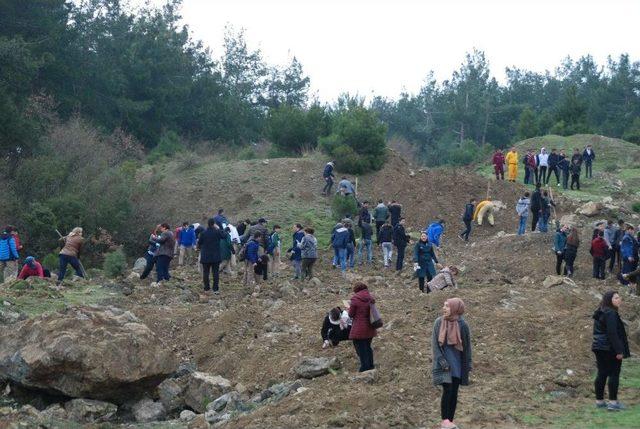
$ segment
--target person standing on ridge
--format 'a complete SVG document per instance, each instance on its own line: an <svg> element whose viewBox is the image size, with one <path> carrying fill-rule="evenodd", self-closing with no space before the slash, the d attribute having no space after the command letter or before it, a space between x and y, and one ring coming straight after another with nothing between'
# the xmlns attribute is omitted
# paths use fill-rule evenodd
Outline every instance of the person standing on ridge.
<svg viewBox="0 0 640 429"><path fill-rule="evenodd" d="M579 178L580 180L581 166L581 161L578 160L578 158L572 158L572 163L570 167L571 179L570 189L574 191L574 185L576 186L576 190L580 190L580 183Z"/></svg>
<svg viewBox="0 0 640 429"><path fill-rule="evenodd" d="M543 147L540 152L536 157L537 164L539 167L539 181L542 185L547 183L547 176L546 174L548 169L549 163L549 155L544 147Z"/></svg>
<svg viewBox="0 0 640 429"><path fill-rule="evenodd" d="M571 158L570 163L572 166L574 163L578 163L580 167L581 166L583 162L583 158L578 148L574 148L574 152Z"/></svg>
<svg viewBox="0 0 640 429"><path fill-rule="evenodd" d="M560 152L558 164L558 168L561 172L562 180L562 188L567 191L568 188L569 179L570 171L570 163L562 149Z"/></svg>
<svg viewBox="0 0 640 429"><path fill-rule="evenodd" d="M513 146L506 156L505 159L508 169L508 180L512 182L516 181L518 170L518 154L515 148Z"/></svg>
<svg viewBox="0 0 640 429"><path fill-rule="evenodd" d="M492 163L493 163L496 180L504 180L504 173L505 157L501 149L497 149L492 158Z"/></svg>
<svg viewBox="0 0 640 429"><path fill-rule="evenodd" d="M549 169L547 175L546 182L548 185L550 180L552 172L555 175L557 186L560 186L560 180L558 172L558 165L560 160L560 156L556 153L556 149L554 148L549 156Z"/></svg>
<svg viewBox="0 0 640 429"><path fill-rule="evenodd" d="M325 182L325 185L322 192L322 195L327 196L331 195L331 192L334 182L333 180L334 178L333 170L335 165L334 161L329 161L325 166L323 172L323 178Z"/></svg>
<svg viewBox="0 0 640 429"><path fill-rule="evenodd" d="M585 166L585 178L592 178L592 164L595 159L595 153L591 145L587 145L583 152L582 156Z"/></svg>
<svg viewBox="0 0 640 429"><path fill-rule="evenodd" d="M475 209L476 199L471 197L470 202L466 204L464 213L462 217L462 220L465 225L465 229L458 236L465 241L468 241L470 233L471 233L473 216Z"/></svg>

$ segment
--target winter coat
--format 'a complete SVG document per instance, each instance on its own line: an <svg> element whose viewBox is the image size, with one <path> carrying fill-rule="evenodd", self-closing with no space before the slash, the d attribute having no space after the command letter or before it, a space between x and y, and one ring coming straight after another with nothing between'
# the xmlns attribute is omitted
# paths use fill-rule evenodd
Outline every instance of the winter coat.
<svg viewBox="0 0 640 429"><path fill-rule="evenodd" d="M341 314L340 321L332 322L329 313L325 316L321 330L321 336L323 340L332 342L335 344L341 341L344 341L348 339L352 325L352 322L348 316L348 312L343 310ZM340 323L340 322L342 322L342 327Z"/></svg>
<svg viewBox="0 0 640 429"><path fill-rule="evenodd" d="M256 240L252 238L247 242L245 252L245 257L247 262L252 263L257 263L260 256L260 244Z"/></svg>
<svg viewBox="0 0 640 429"><path fill-rule="evenodd" d="M60 254L77 258L79 257L79 254L84 241L84 238L81 236L69 236L64 238L64 246L60 252ZM171 253L173 255L173 244L172 242ZM170 234L172 232L168 231Z"/></svg>
<svg viewBox="0 0 640 429"><path fill-rule="evenodd" d="M438 247L440 247L440 238L444 231L444 227L440 222L435 222L428 225L427 232L428 240L432 243Z"/></svg>
<svg viewBox="0 0 640 429"><path fill-rule="evenodd" d="M336 229L332 235L332 246L336 249L346 249L349 241L349 233L348 229L344 227L339 227L341 228Z"/></svg>
<svg viewBox="0 0 640 429"><path fill-rule="evenodd" d="M200 234L197 244L200 250L200 263L217 263L223 260L220 252L221 242L227 239L229 235L223 230L210 227Z"/></svg>
<svg viewBox="0 0 640 429"><path fill-rule="evenodd" d="M587 150L588 149L585 149L582 154L582 158L584 162L588 165L592 164L592 163L595 159L595 153L592 148L589 153Z"/></svg>
<svg viewBox="0 0 640 429"><path fill-rule="evenodd" d="M334 177L333 172L333 168L335 167L329 163L328 162L325 166L323 173L323 178L325 178Z"/></svg>
<svg viewBox="0 0 640 429"><path fill-rule="evenodd" d="M369 224L364 224L361 226L362 238L362 239L369 240L371 240L373 233L373 229L371 225Z"/></svg>
<svg viewBox="0 0 640 429"><path fill-rule="evenodd" d="M572 163L570 167L570 171L572 175L574 175L579 176L581 172L581 163Z"/></svg>
<svg viewBox="0 0 640 429"><path fill-rule="evenodd" d="M24 279L32 276L37 277L44 278L44 272L42 266L39 262L35 261L34 264L34 268L29 267L26 263L22 268L17 278L20 279Z"/></svg>
<svg viewBox="0 0 640 429"><path fill-rule="evenodd" d="M518 159L518 153L514 151L509 151L511 152L508 152L505 158L506 163L509 165L517 165Z"/></svg>
<svg viewBox="0 0 640 429"><path fill-rule="evenodd" d="M439 332L442 321L442 317L438 317L435 322L432 334L432 349L433 353L432 372L433 384L436 386L452 382L450 371L445 371L440 364L440 360L445 357L443 350L438 341ZM460 328L460 333L463 346L462 361L461 385L465 386L469 384L469 373L472 368L472 353L469 328L463 317L460 317L458 321Z"/></svg>
<svg viewBox="0 0 640 429"><path fill-rule="evenodd" d="M468 222L472 221L473 217L474 210L475 208L473 204L469 203L467 204L466 204L464 213L462 219L464 221L468 221Z"/></svg>
<svg viewBox="0 0 640 429"><path fill-rule="evenodd" d="M559 155L555 153L551 153L550 155L549 153L548 161L549 167L553 168L557 166L559 161Z"/></svg>
<svg viewBox="0 0 640 429"><path fill-rule="evenodd" d="M518 201L516 205L516 211L519 216L527 216L531 203L529 198L525 197L521 197Z"/></svg>
<svg viewBox="0 0 640 429"><path fill-rule="evenodd" d="M558 230L556 233L554 240L554 248L553 248L555 252L564 252L566 246L567 236L566 232L565 232Z"/></svg>
<svg viewBox="0 0 640 429"><path fill-rule="evenodd" d="M384 222L389 216L389 210L385 204L381 203L379 204L378 204L374 210L374 217L376 222Z"/></svg>
<svg viewBox="0 0 640 429"><path fill-rule="evenodd" d="M363 207L360 212L358 222L358 226L360 226L365 223L370 225L371 221L371 214L370 214L368 209Z"/></svg>
<svg viewBox="0 0 640 429"><path fill-rule="evenodd" d="M572 165L576 163L580 166L582 164L583 160L583 159L582 155L578 153L579 154L574 154L572 155L570 164Z"/></svg>
<svg viewBox="0 0 640 429"><path fill-rule="evenodd" d="M219 214L215 216L214 217L213 219L220 229L224 229L224 226L229 223L227 219L224 215L220 214Z"/></svg>
<svg viewBox="0 0 640 429"><path fill-rule="evenodd" d="M390 225L384 224L380 229L378 237L380 243L389 243L393 242L393 229Z"/></svg>
<svg viewBox="0 0 640 429"><path fill-rule="evenodd" d="M435 270L434 261L437 262L437 259L433 250L433 245L429 242L424 242L419 240L414 249L414 255L413 262L418 264L420 267L416 272L417 277L426 277L428 272L432 278L435 276Z"/></svg>
<svg viewBox="0 0 640 429"><path fill-rule="evenodd" d="M536 189L532 194L530 202L530 208L532 213L536 213L539 212L542 207L542 195L539 189Z"/></svg>
<svg viewBox="0 0 640 429"><path fill-rule="evenodd" d="M173 232L169 230L166 230L155 240L160 246L157 251L156 256L167 256L173 259L174 253L175 241Z"/></svg>
<svg viewBox="0 0 640 429"><path fill-rule="evenodd" d="M264 248L266 245L266 238L269 234L267 227L263 224L258 223L258 224L252 226L247 229L241 239L242 242L246 242L250 239L253 238L256 232L260 232L262 235L258 243Z"/></svg>
<svg viewBox="0 0 640 429"><path fill-rule="evenodd" d="M628 261L628 258L632 258L636 259L638 255L638 244L635 238L629 233L625 233L621 242L620 247L620 251L623 259Z"/></svg>
<svg viewBox="0 0 640 429"><path fill-rule="evenodd" d="M622 354L624 358L630 357L630 351L626 331L623 323L617 311L611 308L602 309L598 308L593 315L594 322L593 329L593 334L592 351L610 351L616 354Z"/></svg>
<svg viewBox="0 0 640 429"><path fill-rule="evenodd" d="M549 154L540 152L536 157L537 164L542 167L543 166L548 166L549 164Z"/></svg>
<svg viewBox="0 0 640 429"><path fill-rule="evenodd" d="M291 260L295 260L298 261L302 259L301 249L298 243L302 241L305 236L303 229L293 233L292 240L292 246L289 250L292 254Z"/></svg>
<svg viewBox="0 0 640 429"><path fill-rule="evenodd" d="M399 221L401 216L402 206L399 204L392 204L388 206L389 213L391 218L391 224L395 226Z"/></svg>
<svg viewBox="0 0 640 429"><path fill-rule="evenodd" d="M565 158L562 158L558 163L558 168L559 166L560 170L567 174L569 173L569 169L570 165L569 161Z"/></svg>
<svg viewBox="0 0 640 429"><path fill-rule="evenodd" d="M300 246L301 254L302 259L313 259L317 258L317 241L316 237L310 234L307 234L302 238Z"/></svg>
<svg viewBox="0 0 640 429"><path fill-rule="evenodd" d="M430 282L426 283L430 291L437 290L441 290L447 287L457 287L454 276L451 272L448 267L444 267Z"/></svg>
<svg viewBox="0 0 640 429"><path fill-rule="evenodd" d="M406 234L406 232L404 226L400 224L398 224L394 229L394 244L398 247L405 247L409 244L410 238L410 236Z"/></svg>
<svg viewBox="0 0 640 429"><path fill-rule="evenodd" d="M19 256L16 244L15 239L12 235L7 233L3 233L0 237L0 261L7 261L18 260Z"/></svg>
<svg viewBox="0 0 640 429"><path fill-rule="evenodd" d="M185 247L194 247L196 244L196 239L195 230L192 225L187 229L182 231L180 235L179 245Z"/></svg>
<svg viewBox="0 0 640 429"><path fill-rule="evenodd" d="M592 240L591 247L590 252L591 250L591 255L595 258L599 258L604 259L607 255L608 246L604 239L600 237L596 237L596 238Z"/></svg>
<svg viewBox="0 0 640 429"><path fill-rule="evenodd" d="M617 242L616 241L619 229L617 225L613 225L611 226L607 226L605 229L604 234L604 238L608 245L612 246L616 246Z"/></svg>
<svg viewBox="0 0 640 429"><path fill-rule="evenodd" d="M350 301L350 306L348 312L349 315L352 319L352 328L349 337L350 340L368 339L376 336L376 329L371 326L370 319L370 305L375 303L374 296L370 295L369 290L365 289L354 294Z"/></svg>
<svg viewBox="0 0 640 429"><path fill-rule="evenodd" d="M226 261L231 259L232 252L233 246L230 234L227 234L225 238L220 240L220 257L221 261Z"/></svg>
<svg viewBox="0 0 640 429"><path fill-rule="evenodd" d="M500 152L496 152L493 156L492 161L493 165L499 168L501 168L505 163L505 158L504 154Z"/></svg>

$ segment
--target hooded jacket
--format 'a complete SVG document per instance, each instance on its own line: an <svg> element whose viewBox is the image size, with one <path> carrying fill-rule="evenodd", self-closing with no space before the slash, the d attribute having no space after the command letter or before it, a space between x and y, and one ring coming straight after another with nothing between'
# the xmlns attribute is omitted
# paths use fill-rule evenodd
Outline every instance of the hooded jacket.
<svg viewBox="0 0 640 429"><path fill-rule="evenodd" d="M433 222L428 226L427 231L428 240L432 243L438 247L440 247L440 238L444 231L444 226L439 222Z"/></svg>
<svg viewBox="0 0 640 429"><path fill-rule="evenodd" d="M335 249L346 249L349 242L349 233L348 229L343 226L335 230L332 236L332 244Z"/></svg>
<svg viewBox="0 0 640 429"><path fill-rule="evenodd" d="M516 205L516 211L519 216L527 216L531 203L529 198L525 197L521 197L518 201Z"/></svg>
<svg viewBox="0 0 640 429"><path fill-rule="evenodd" d="M255 239L251 238L246 245L245 255L246 261L253 264L258 262L260 255L260 245Z"/></svg>
<svg viewBox="0 0 640 429"><path fill-rule="evenodd" d="M300 247L301 253L301 257L304 259L313 259L317 258L317 241L316 237L310 234L305 234L301 241Z"/></svg>
<svg viewBox="0 0 640 429"><path fill-rule="evenodd" d="M370 305L375 303L374 297L370 294L368 290L363 289L352 296L348 313L352 320L352 328L349 337L350 340L368 339L376 336L376 329L371 326L370 319Z"/></svg>
<svg viewBox="0 0 640 429"><path fill-rule="evenodd" d="M541 152L536 156L537 164L542 167L547 167L549 164L549 154L541 150Z"/></svg>
<svg viewBox="0 0 640 429"><path fill-rule="evenodd" d="M610 351L616 354L622 354L624 358L630 357L630 353L628 341L624 325L617 311L611 308L598 308L593 315L594 322L593 329L593 334L592 351Z"/></svg>
<svg viewBox="0 0 640 429"><path fill-rule="evenodd" d="M17 260L19 256L16 244L15 239L11 234L4 232L0 237L0 261L4 261L2 262Z"/></svg>
<svg viewBox="0 0 640 429"><path fill-rule="evenodd" d="M636 259L638 251L638 244L635 238L630 234L625 232L620 245L620 249L621 255L624 259L624 260L628 260L628 258L632 258Z"/></svg>

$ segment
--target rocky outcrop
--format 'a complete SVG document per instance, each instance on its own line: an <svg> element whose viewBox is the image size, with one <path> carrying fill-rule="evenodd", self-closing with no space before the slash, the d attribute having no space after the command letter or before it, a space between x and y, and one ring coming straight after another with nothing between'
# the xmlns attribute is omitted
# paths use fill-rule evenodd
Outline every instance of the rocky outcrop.
<svg viewBox="0 0 640 429"><path fill-rule="evenodd" d="M184 399L186 405L198 413L204 413L208 404L231 390L231 383L226 379L220 376L199 372L194 372L185 376L187 378Z"/></svg>
<svg viewBox="0 0 640 429"><path fill-rule="evenodd" d="M75 399L65 403L65 410L70 420L83 423L92 423L109 421L117 413L117 406L111 403L102 401L86 399Z"/></svg>
<svg viewBox="0 0 640 429"><path fill-rule="evenodd" d="M604 207L602 203L590 201L585 204L577 209L575 213L589 217L595 216L601 213Z"/></svg>
<svg viewBox="0 0 640 429"><path fill-rule="evenodd" d="M57 313L44 315L14 324L11 329L0 330L0 376L24 387L72 397L122 401L134 394L155 386L177 368L176 356L151 330L131 313L111 307L76 307Z"/></svg>

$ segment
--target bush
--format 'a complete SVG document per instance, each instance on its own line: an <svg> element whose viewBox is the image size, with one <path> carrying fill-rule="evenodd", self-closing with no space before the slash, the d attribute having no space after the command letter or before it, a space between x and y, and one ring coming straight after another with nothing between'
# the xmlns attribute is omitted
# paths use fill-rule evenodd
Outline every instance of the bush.
<svg viewBox="0 0 640 429"><path fill-rule="evenodd" d="M334 196L332 203L332 213L336 221L339 221L346 217L356 218L357 213L357 203L355 199L352 195L348 195L344 196L340 194Z"/></svg>
<svg viewBox="0 0 640 429"><path fill-rule="evenodd" d="M637 213L640 213L640 202L636 202L632 204L632 210Z"/></svg>
<svg viewBox="0 0 640 429"><path fill-rule="evenodd" d="M59 267L59 255L56 253L49 253L40 261L43 267L49 269L52 273L56 271Z"/></svg>
<svg viewBox="0 0 640 429"><path fill-rule="evenodd" d="M329 136L320 139L320 145L323 151L336 160L336 167L339 171L354 174L361 174L378 170L383 166L386 159L386 127L378 118L375 112L358 105L352 105L347 109L341 110L334 121L333 133Z"/></svg>
<svg viewBox="0 0 640 429"><path fill-rule="evenodd" d="M277 148L286 153L290 153L299 155L306 149L316 147L318 137L316 128L312 124L312 118L304 109L286 105L282 105L277 108L270 110L267 122L267 136Z"/></svg>
<svg viewBox="0 0 640 429"><path fill-rule="evenodd" d="M249 160L256 159L257 157L256 153L252 147L246 147L239 151L237 155L239 160Z"/></svg>
<svg viewBox="0 0 640 429"><path fill-rule="evenodd" d="M173 131L166 131L161 137L157 145L149 154L148 159L149 163L154 163L166 157L172 156L184 149L183 145L178 134Z"/></svg>
<svg viewBox="0 0 640 429"><path fill-rule="evenodd" d="M118 249L108 254L104 258L103 269L107 276L113 278L121 276L125 271L127 267L126 255L124 253L122 249Z"/></svg>
<svg viewBox="0 0 640 429"><path fill-rule="evenodd" d="M636 144L640 144L640 117L634 119L634 120L628 129L626 129L622 137L623 140L631 142Z"/></svg>

